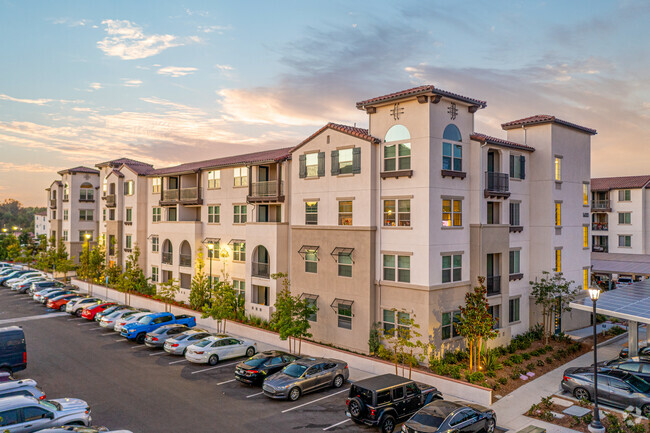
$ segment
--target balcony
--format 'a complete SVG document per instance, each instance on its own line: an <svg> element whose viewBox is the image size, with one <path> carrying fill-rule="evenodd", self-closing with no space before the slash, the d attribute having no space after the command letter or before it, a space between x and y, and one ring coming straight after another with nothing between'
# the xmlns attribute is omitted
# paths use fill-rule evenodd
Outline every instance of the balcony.
<svg viewBox="0 0 650 433"><path fill-rule="evenodd" d="M200 205L204 202L202 200L201 187L189 187L187 188L163 190L160 202L160 205L173 205L177 204L190 205Z"/></svg>
<svg viewBox="0 0 650 433"><path fill-rule="evenodd" d="M179 263L181 267L191 267L192 265L192 258L191 254L180 254L179 257Z"/></svg>
<svg viewBox="0 0 650 433"><path fill-rule="evenodd" d="M50 199L50 208L52 209L56 209L57 207L57 200L55 199Z"/></svg>
<svg viewBox="0 0 650 433"><path fill-rule="evenodd" d="M247 197L247 201L250 203L261 203L284 202L285 198L283 194L283 181L272 180L272 181L253 182L250 186L250 193Z"/></svg>
<svg viewBox="0 0 650 433"><path fill-rule="evenodd" d="M171 252L163 252L162 255L162 264L172 265L173 263L173 253Z"/></svg>
<svg viewBox="0 0 650 433"><path fill-rule="evenodd" d="M270 274L269 273L269 265L268 263L256 262L252 262L252 269L251 274L255 277L266 278L268 279Z"/></svg>
<svg viewBox="0 0 650 433"><path fill-rule="evenodd" d="M106 203L106 207L115 207L116 205L116 198L115 194L110 194L103 196L103 200L104 199Z"/></svg>
<svg viewBox="0 0 650 433"><path fill-rule="evenodd" d="M592 248L592 252L599 252L608 253L608 245L593 245Z"/></svg>
<svg viewBox="0 0 650 433"><path fill-rule="evenodd" d="M509 187L509 176L507 173L487 172L485 174L485 184L484 197L506 198L510 196Z"/></svg>
<svg viewBox="0 0 650 433"><path fill-rule="evenodd" d="M608 229L608 223L606 222L602 223L594 222L592 224L592 231L607 231Z"/></svg>
<svg viewBox="0 0 650 433"><path fill-rule="evenodd" d="M610 200L606 199L603 199L599 200L592 200L591 207L592 212L611 212L611 207Z"/></svg>
<svg viewBox="0 0 650 433"><path fill-rule="evenodd" d="M487 296L491 296L500 294L501 292L501 287L500 285L501 281L501 277L499 276L489 276L486 278Z"/></svg>

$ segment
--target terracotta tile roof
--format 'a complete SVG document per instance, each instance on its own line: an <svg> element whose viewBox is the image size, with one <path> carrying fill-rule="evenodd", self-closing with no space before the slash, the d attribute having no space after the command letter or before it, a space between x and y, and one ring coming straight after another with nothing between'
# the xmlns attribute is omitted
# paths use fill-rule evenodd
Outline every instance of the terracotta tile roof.
<svg viewBox="0 0 650 433"><path fill-rule="evenodd" d="M64 170L58 172L59 175L69 174L82 173L95 174L99 174L99 171L94 169L82 166L77 166L79 167L76 167Z"/></svg>
<svg viewBox="0 0 650 433"><path fill-rule="evenodd" d="M100 169L106 167L119 168L123 165L126 165L130 167L139 174L145 174L152 169L153 169L153 165L139 161L124 157L113 160L100 163L94 166Z"/></svg>
<svg viewBox="0 0 650 433"><path fill-rule="evenodd" d="M485 142L503 147L532 152L536 150L532 147L527 145L514 142L494 137L488 136L484 134L476 132L470 135L470 139L484 143Z"/></svg>
<svg viewBox="0 0 650 433"><path fill-rule="evenodd" d="M119 178L123 178L124 176L123 172L122 174L118 169L113 169L110 174L112 174L118 177Z"/></svg>
<svg viewBox="0 0 650 433"><path fill-rule="evenodd" d="M360 128L356 127L329 122L329 123L324 126L310 136L299 144L290 150L292 153L310 141L323 132L327 129L331 129L349 135L374 143L379 143L382 141L380 139L369 134L367 129Z"/></svg>
<svg viewBox="0 0 650 433"><path fill-rule="evenodd" d="M555 123L579 130L592 135L598 134L596 130L582 126L556 118L555 116L545 115L535 115L529 117L505 123L501 125L504 130L514 129L523 126L551 123Z"/></svg>
<svg viewBox="0 0 650 433"><path fill-rule="evenodd" d="M430 93L447 97L484 108L487 106L488 102L467 97L454 93L439 89L432 85L424 85L381 96L358 102L356 105L358 109L363 109L367 106L399 99Z"/></svg>
<svg viewBox="0 0 650 433"><path fill-rule="evenodd" d="M293 148L283 148L251 153L195 162L187 163L175 166L152 170L147 174L150 176L156 176L173 174L190 173L210 168L218 168L268 162L278 162L290 159L290 150Z"/></svg>
<svg viewBox="0 0 650 433"><path fill-rule="evenodd" d="M605 178L591 178L591 191L607 191L615 189L628 189L641 188L647 185L650 181L650 175L642 175L638 176L609 177Z"/></svg>

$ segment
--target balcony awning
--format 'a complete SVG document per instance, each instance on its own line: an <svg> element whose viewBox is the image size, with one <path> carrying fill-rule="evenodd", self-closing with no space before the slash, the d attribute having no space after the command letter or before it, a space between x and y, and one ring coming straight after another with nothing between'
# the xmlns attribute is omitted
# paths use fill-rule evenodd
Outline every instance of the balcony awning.
<svg viewBox="0 0 650 433"><path fill-rule="evenodd" d="M317 252L320 246L304 245L299 249L298 253L302 256L304 260L306 254L309 253L313 252Z"/></svg>
<svg viewBox="0 0 650 433"><path fill-rule="evenodd" d="M347 306L349 306L351 311L354 301L352 300L348 300L339 298L335 298L331 304L330 303L330 307L338 314L338 306L339 304Z"/></svg>
<svg viewBox="0 0 650 433"><path fill-rule="evenodd" d="M342 255L345 256L351 256L353 251L354 251L354 248L339 247L335 247L333 251L332 250L331 255L335 258Z"/></svg>
<svg viewBox="0 0 650 433"><path fill-rule="evenodd" d="M220 242L220 238L213 238L207 237L200 242L205 245L208 244L217 244Z"/></svg>
<svg viewBox="0 0 650 433"><path fill-rule="evenodd" d="M318 299L319 295L307 293L303 292L300 296L300 299L307 299L311 300L315 302Z"/></svg>
<svg viewBox="0 0 650 433"><path fill-rule="evenodd" d="M242 239L231 239L228 243L228 245L233 245L235 243L243 243L246 241Z"/></svg>

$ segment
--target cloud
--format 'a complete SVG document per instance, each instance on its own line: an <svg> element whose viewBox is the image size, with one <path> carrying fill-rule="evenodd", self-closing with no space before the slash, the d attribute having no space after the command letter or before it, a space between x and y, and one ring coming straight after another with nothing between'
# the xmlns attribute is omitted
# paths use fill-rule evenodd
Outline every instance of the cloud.
<svg viewBox="0 0 650 433"><path fill-rule="evenodd" d="M14 172L21 171L19 172L40 173L51 173L55 172L61 168L31 163L27 164L19 164L8 162L4 162L0 161L0 172L7 172L9 171Z"/></svg>
<svg viewBox="0 0 650 433"><path fill-rule="evenodd" d="M200 32L207 33L211 33L215 32L218 34L222 35L226 30L230 30L232 28L229 26L224 26L215 25L211 26L198 26L197 30Z"/></svg>
<svg viewBox="0 0 650 433"><path fill-rule="evenodd" d="M122 79L123 83L123 86L128 87L138 87L143 83L141 80L133 79Z"/></svg>
<svg viewBox="0 0 650 433"><path fill-rule="evenodd" d="M228 65L224 65L216 64L215 67L216 68L222 71L231 71L234 69L233 67Z"/></svg>
<svg viewBox="0 0 650 433"><path fill-rule="evenodd" d="M161 75L167 75L173 77L179 77L193 74L197 69L193 67L182 67L166 66L158 70L157 73Z"/></svg>
<svg viewBox="0 0 650 433"><path fill-rule="evenodd" d="M41 98L37 99L23 99L12 97L8 95L4 94L0 94L0 100L4 100L9 101L22 103L29 104L40 105L44 105L53 101L52 99Z"/></svg>
<svg viewBox="0 0 650 433"><path fill-rule="evenodd" d="M91 89L94 90L98 90L102 88L103 87L102 84L97 82L94 82L89 85L90 90Z"/></svg>
<svg viewBox="0 0 650 433"><path fill-rule="evenodd" d="M53 24L57 24L59 25L64 24L68 26L69 27L74 27L85 26L92 23L92 20L85 19L75 20L74 20L70 18L60 18L52 20Z"/></svg>
<svg viewBox="0 0 650 433"><path fill-rule="evenodd" d="M176 36L168 34L158 35L145 35L142 28L134 24L127 20L105 20L101 22L106 26L105 31L109 35L96 44L106 55L119 57L126 60L141 59L153 56L169 48L183 45Z"/></svg>

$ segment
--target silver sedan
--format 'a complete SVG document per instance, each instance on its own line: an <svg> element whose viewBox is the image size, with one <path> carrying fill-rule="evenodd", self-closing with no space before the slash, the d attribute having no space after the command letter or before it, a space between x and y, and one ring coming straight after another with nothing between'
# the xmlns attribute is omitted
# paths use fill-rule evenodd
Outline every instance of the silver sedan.
<svg viewBox="0 0 650 433"><path fill-rule="evenodd" d="M339 360L322 358L302 358L287 366L280 372L266 378L263 384L263 391L265 396L276 399L288 399L292 401L298 400L302 394L312 392L323 388L332 387L339 388L349 379L349 371L347 363Z"/></svg>
<svg viewBox="0 0 650 433"><path fill-rule="evenodd" d="M199 342L199 341L212 335L209 332L202 329L197 329L195 328L174 336L166 340L164 346L164 350L168 353L174 355L185 355L187 347Z"/></svg>

